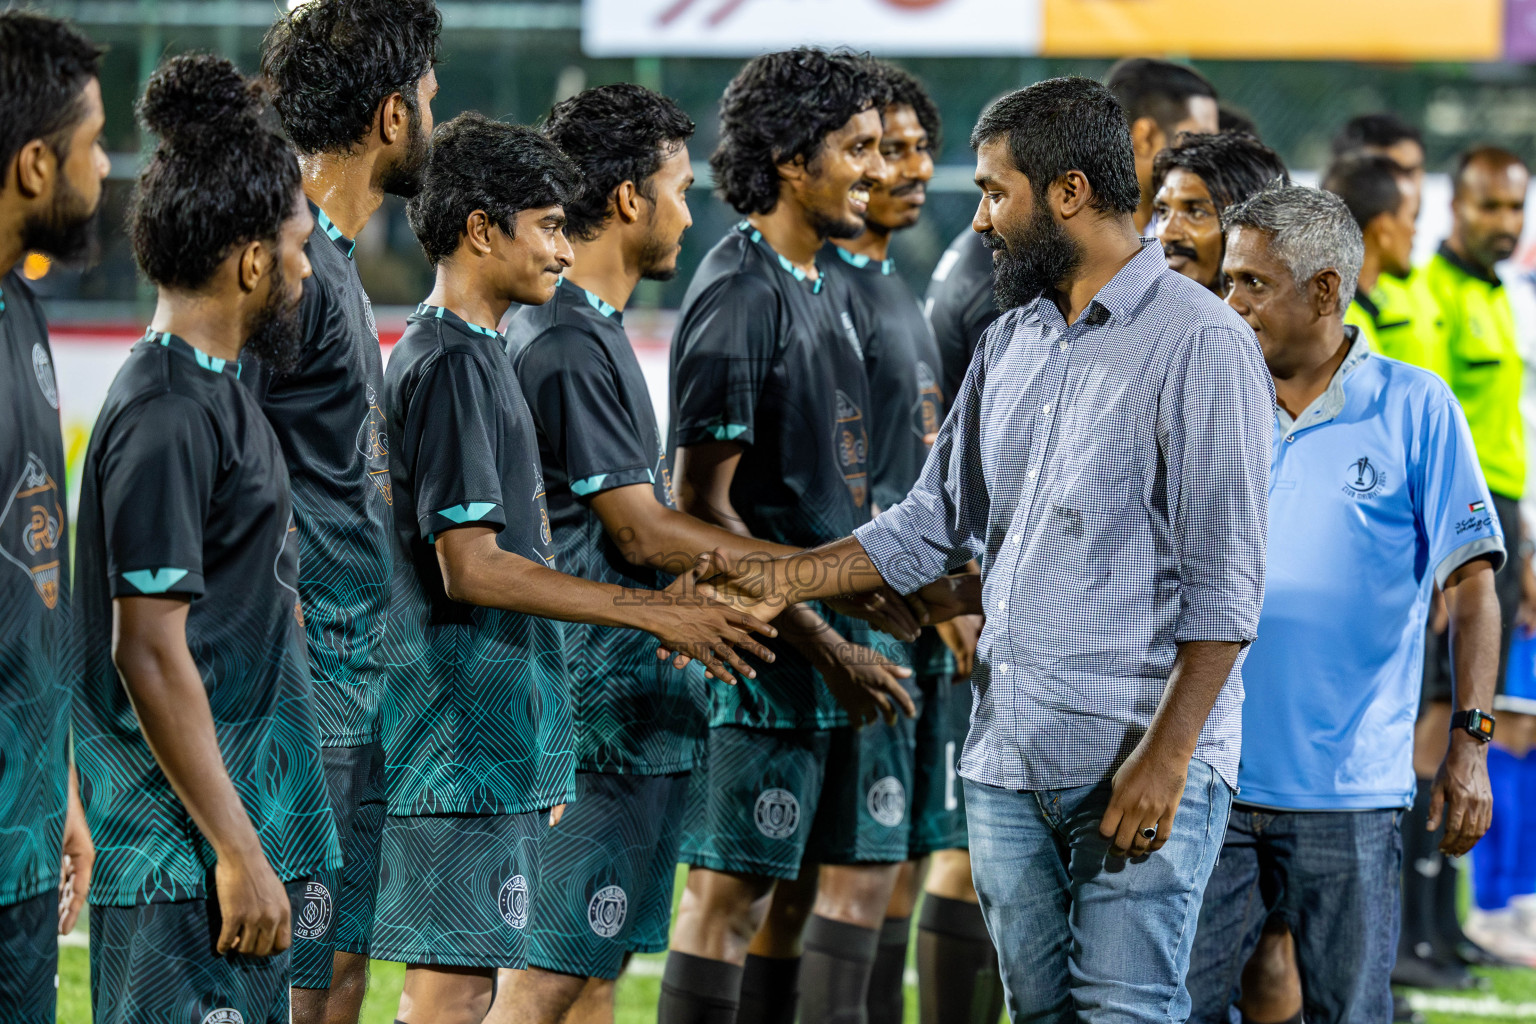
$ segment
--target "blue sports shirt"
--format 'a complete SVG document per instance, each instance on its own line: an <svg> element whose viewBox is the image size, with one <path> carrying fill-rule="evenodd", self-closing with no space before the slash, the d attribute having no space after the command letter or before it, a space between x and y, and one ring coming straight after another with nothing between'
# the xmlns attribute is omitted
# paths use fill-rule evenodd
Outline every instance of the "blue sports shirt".
<svg viewBox="0 0 1536 1024"><path fill-rule="evenodd" d="M1464 415L1449 388L1433 373L1374 353L1351 327L1352 348L1326 391L1294 421L1277 407L1274 427L1265 595L1255 642L1246 658L1240 791L1243 802L1289 810L1339 810L1407 807L1413 798L1412 735L1420 700L1425 626L1433 587L1470 559L1489 556L1496 567L1504 562L1504 543Z"/></svg>

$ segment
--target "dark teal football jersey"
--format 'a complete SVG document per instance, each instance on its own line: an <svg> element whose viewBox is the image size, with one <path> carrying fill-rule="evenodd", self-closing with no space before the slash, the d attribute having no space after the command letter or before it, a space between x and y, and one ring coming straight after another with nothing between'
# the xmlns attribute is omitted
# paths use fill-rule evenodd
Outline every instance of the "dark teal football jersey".
<svg viewBox="0 0 1536 1024"><path fill-rule="evenodd" d="M558 563L563 571L595 581L633 588L660 589L671 581L668 575L629 562L588 502L614 487L649 485L657 502L672 508L671 477L645 378L623 325L622 313L585 290L563 279L550 303L518 308L507 329L515 369L535 422ZM657 658L657 640L643 631L575 623L564 625L574 718L578 770L663 775L692 769L695 745L705 729L706 680L697 662L680 672Z"/></svg>
<svg viewBox="0 0 1536 1024"><path fill-rule="evenodd" d="M958 392L982 335L1000 314L994 296L992 251L983 244L982 237L967 227L952 242L935 266L925 298L924 311L937 341L942 367L940 382L944 394L953 398Z"/></svg>
<svg viewBox="0 0 1536 1024"><path fill-rule="evenodd" d="M76 615L82 642L83 676L76 711L76 757L87 816L97 853L90 895L93 904L120 906L204 897L205 879L216 858L152 755L113 660L113 600L144 595L187 598L186 643L204 682L225 768L280 880L294 880L340 864L338 840L324 784L297 587L298 553L281 447L251 393L235 380L240 367L197 350L179 337L151 331L132 348L101 409L85 458L77 538Z"/></svg>
<svg viewBox="0 0 1536 1024"><path fill-rule="evenodd" d="M708 252L686 292L671 350L671 449L713 441L733 441L743 446L730 491L731 503L754 537L805 548L844 537L870 518L870 399L852 301L846 284L822 272L814 281L779 254L745 221ZM782 639L767 643L778 659L770 666L758 666L759 679L711 689L711 723L773 728L827 728L847 724L848 718L809 663ZM849 638L855 629L846 619L828 619Z"/></svg>
<svg viewBox="0 0 1536 1024"><path fill-rule="evenodd" d="M381 407L383 368L374 314L352 258L355 241L344 236L318 207L310 203L317 225L306 246L313 273L304 283L303 313L305 348L300 367L290 374L275 374L248 355L242 379L254 389L281 442L290 477L300 553L300 584L322 742L329 746L359 746L378 738L378 701L383 678L381 646L386 628L392 564L389 542L392 499L388 462L388 429Z"/></svg>
<svg viewBox="0 0 1536 1024"><path fill-rule="evenodd" d="M395 500L394 543L398 561L381 719L389 813L397 815L501 815L545 809L570 799L574 791L574 751L561 622L457 601L446 595L434 540L443 531L470 525L491 527L502 550L551 566L555 559L534 425L500 334L468 323L444 308L422 305L413 315L387 366L383 408L397 435L389 455Z"/></svg>
<svg viewBox="0 0 1536 1024"><path fill-rule="evenodd" d="M43 313L22 277L12 271L0 279L0 376L6 399L0 411L0 906L18 903L57 887L67 781L67 740L72 686L66 476L55 376Z"/></svg>

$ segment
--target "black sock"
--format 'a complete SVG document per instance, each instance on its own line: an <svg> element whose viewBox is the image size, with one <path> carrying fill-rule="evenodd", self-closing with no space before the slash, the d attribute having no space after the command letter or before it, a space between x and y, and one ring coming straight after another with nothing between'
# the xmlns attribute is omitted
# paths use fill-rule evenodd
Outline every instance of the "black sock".
<svg viewBox="0 0 1536 1024"><path fill-rule="evenodd" d="M877 951L870 978L868 996L866 1002L869 1024L902 1024L904 1013L904 978L911 922L909 918L887 918L881 929Z"/></svg>
<svg viewBox="0 0 1536 1024"><path fill-rule="evenodd" d="M743 971L741 985L741 1004L737 1016L737 1024L793 1024L796 1011L801 958L771 958L748 954Z"/></svg>
<svg viewBox="0 0 1536 1024"><path fill-rule="evenodd" d="M668 953L662 978L660 1000L658 1006L658 1024L735 1024L739 1005L743 969L727 962L680 953L674 950Z"/></svg>
<svg viewBox="0 0 1536 1024"><path fill-rule="evenodd" d="M1303 1024L1303 1012L1299 1009L1295 1015L1280 1022L1269 1022L1269 1024ZM1260 1024L1244 1014L1242 1016L1242 1024Z"/></svg>
<svg viewBox="0 0 1536 1024"><path fill-rule="evenodd" d="M979 905L926 893L919 916L917 954L921 1024L996 1024L1003 1011L1004 996L995 953Z"/></svg>
<svg viewBox="0 0 1536 1024"><path fill-rule="evenodd" d="M1401 830L1403 853L1402 884L1402 919L1398 959L1416 958L1429 961L1437 960L1435 917L1437 879L1448 867L1439 849L1437 835L1426 830L1432 779L1418 778L1414 803L1404 815Z"/></svg>
<svg viewBox="0 0 1536 1024"><path fill-rule="evenodd" d="M865 928L813 914L806 925L799 1006L801 1024L867 1024L866 1004L870 977L880 936L879 930Z"/></svg>

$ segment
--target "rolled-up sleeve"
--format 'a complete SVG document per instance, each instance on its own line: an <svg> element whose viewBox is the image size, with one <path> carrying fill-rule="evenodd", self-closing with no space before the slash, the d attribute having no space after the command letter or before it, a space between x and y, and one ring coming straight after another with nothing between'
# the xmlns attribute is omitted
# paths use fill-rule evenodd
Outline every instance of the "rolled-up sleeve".
<svg viewBox="0 0 1536 1024"><path fill-rule="evenodd" d="M1166 380L1159 411L1159 440L1167 465L1168 507L1179 559L1180 609L1175 635L1176 642L1209 641L1250 642L1255 638L1264 589L1268 494L1274 410L1273 382L1254 338L1222 327L1198 327Z"/></svg>
<svg viewBox="0 0 1536 1024"><path fill-rule="evenodd" d="M854 531L882 578L900 593L910 593L983 554L989 506L987 488L980 457L980 420L987 348L985 340L978 347L954 403L939 432L919 478L904 500Z"/></svg>

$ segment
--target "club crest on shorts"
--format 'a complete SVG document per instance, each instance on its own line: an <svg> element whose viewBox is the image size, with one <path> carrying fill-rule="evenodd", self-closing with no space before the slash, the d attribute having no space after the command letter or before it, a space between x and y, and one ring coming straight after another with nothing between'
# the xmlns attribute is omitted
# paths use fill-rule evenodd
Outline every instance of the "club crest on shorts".
<svg viewBox="0 0 1536 1024"><path fill-rule="evenodd" d="M59 402L54 371L48 351L41 342L34 343L31 355L32 364L36 378L43 396L51 408L58 410Z"/></svg>
<svg viewBox="0 0 1536 1024"><path fill-rule="evenodd" d="M893 828L901 824L904 818L906 808L904 787L898 779L892 776L887 776L876 781L870 788L867 795L867 809L877 823L888 828Z"/></svg>
<svg viewBox="0 0 1536 1024"><path fill-rule="evenodd" d="M592 896L587 909L589 924L594 933L603 938L614 938L621 930L627 917L627 893L618 885L609 885L600 889Z"/></svg>
<svg viewBox="0 0 1536 1024"><path fill-rule="evenodd" d="M761 833L772 839L787 839L797 831L801 815L801 809L797 798L790 791L780 788L772 788L762 792L757 799L754 812L756 825Z"/></svg>
<svg viewBox="0 0 1536 1024"><path fill-rule="evenodd" d="M498 899L499 912L506 922L515 929L522 930L526 927L528 919L529 897L527 882L523 874L515 874L506 881L501 890Z"/></svg>
<svg viewBox="0 0 1536 1024"><path fill-rule="evenodd" d="M294 935L299 938L311 940L322 938L329 932L333 914L333 902L329 890L319 882L311 881L306 884L304 904L299 917L293 924Z"/></svg>
<svg viewBox="0 0 1536 1024"><path fill-rule="evenodd" d="M244 1024L243 1015L236 1009L227 1007L214 1009L202 1018L201 1024Z"/></svg>

